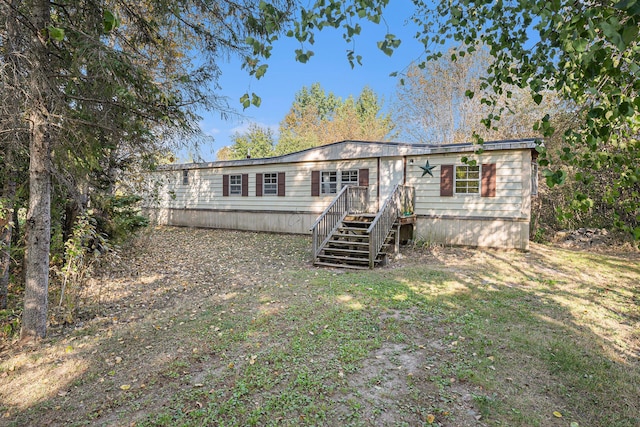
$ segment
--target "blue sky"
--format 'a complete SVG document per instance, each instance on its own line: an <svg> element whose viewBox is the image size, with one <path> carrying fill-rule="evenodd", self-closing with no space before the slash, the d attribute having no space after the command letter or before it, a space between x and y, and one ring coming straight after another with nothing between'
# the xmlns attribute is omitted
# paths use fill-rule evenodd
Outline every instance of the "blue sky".
<svg viewBox="0 0 640 427"><path fill-rule="evenodd" d="M229 103L241 116L222 120L218 112L202 112L203 119L200 124L204 133L214 138L214 143L200 148L200 155L204 161L214 161L218 150L224 146L231 145L233 134L244 130L252 123L270 127L275 130L290 108L296 93L303 87L319 82L326 92L332 92L343 99L351 95L357 96L365 86L371 87L378 96L384 98L385 110L392 105L398 79L388 75L395 71L401 71L413 61L421 57L424 50L421 44L413 39L415 28L409 20L414 6L407 0L394 0L383 14L384 20L380 25L364 24L362 34L354 40L356 53L363 56L362 65L351 68L346 58L346 51L353 47L344 41L340 32L336 30L325 30L316 35L316 43L308 48L315 54L305 65L295 62L295 49L300 47L299 42L284 37L275 44L271 57L268 61L269 69L264 77L257 80L241 69L239 60L235 59L221 65L222 75L219 81L221 89L218 93L227 97ZM377 49L376 42L383 39L387 31L402 39L399 49L390 58ZM243 111L239 99L246 92L254 92L261 97L262 103L259 108L251 107ZM187 160L188 154L180 154L181 160Z"/></svg>

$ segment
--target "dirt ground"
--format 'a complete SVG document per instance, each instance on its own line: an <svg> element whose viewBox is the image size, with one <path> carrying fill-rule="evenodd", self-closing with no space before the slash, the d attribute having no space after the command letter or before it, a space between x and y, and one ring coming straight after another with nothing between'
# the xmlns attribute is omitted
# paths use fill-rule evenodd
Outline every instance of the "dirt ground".
<svg viewBox="0 0 640 427"><path fill-rule="evenodd" d="M174 422L149 421L151 416L188 401L189 410L200 410L219 393L237 389L238 379L226 371L250 368L267 349L279 346L273 328L255 329L261 336L244 333L240 339L232 338L233 330L261 318L255 313L284 313L287 307L316 304L322 297L313 285L314 277L340 278L348 272L314 268L309 261L310 238L231 231L158 228L142 236L131 249L112 259L108 271L83 292L83 303L73 324L52 324L45 342L23 348L14 343L4 343L0 349L0 425L170 425ZM273 425L349 425L394 426L401 425L478 426L491 425L483 414L483 387L448 375L443 366L454 364L458 355L452 349L459 337L455 325L435 321L421 310L387 308L376 314L373 324L390 335L402 335L402 339L381 339L349 372L341 367L331 379L336 384L322 400L329 406L328 417L313 423L306 415L271 420ZM474 250L455 248L405 248L400 256L377 274L392 276L399 269L429 265L469 274L468 263L479 256ZM335 354L319 350L308 363L307 370L323 369ZM529 254L501 252L507 264L515 259L533 263L539 256L536 249ZM324 333L321 324L310 327L309 335ZM275 324L275 328L295 328L292 322ZM266 398L255 394L256 405L265 404ZM232 416L227 414L226 425L234 425ZM552 419L549 425L569 425Z"/></svg>

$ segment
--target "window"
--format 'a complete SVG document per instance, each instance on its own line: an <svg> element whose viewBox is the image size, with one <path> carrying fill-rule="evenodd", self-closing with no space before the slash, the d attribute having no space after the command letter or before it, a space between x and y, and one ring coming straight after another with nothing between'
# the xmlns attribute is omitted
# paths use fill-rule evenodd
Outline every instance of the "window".
<svg viewBox="0 0 640 427"><path fill-rule="evenodd" d="M442 164L440 170L440 196L445 197L451 197L455 194L463 194L479 195L482 197L496 197L497 171L496 163L487 163L480 166L456 165L458 166Z"/></svg>
<svg viewBox="0 0 640 427"><path fill-rule="evenodd" d="M337 194L337 171L326 171L328 172L323 171L321 174L321 194Z"/></svg>
<svg viewBox="0 0 640 427"><path fill-rule="evenodd" d="M537 162L532 162L531 165L531 195L533 196L537 196L538 194L538 166Z"/></svg>
<svg viewBox="0 0 640 427"><path fill-rule="evenodd" d="M278 173L265 173L263 176L264 181L263 190L264 195L278 195Z"/></svg>
<svg viewBox="0 0 640 427"><path fill-rule="evenodd" d="M188 170L184 169L183 171L182 169L182 185L188 185L189 183L189 177Z"/></svg>
<svg viewBox="0 0 640 427"><path fill-rule="evenodd" d="M358 169L333 171L319 171L317 170L311 171L311 196L317 197L323 195L329 195L336 194L346 186L351 185L369 187L369 168ZM278 188L281 184L279 177Z"/></svg>
<svg viewBox="0 0 640 427"><path fill-rule="evenodd" d="M455 194L478 194L480 191L480 166L461 165L461 166L455 165Z"/></svg>
<svg viewBox="0 0 640 427"><path fill-rule="evenodd" d="M341 172L341 188L342 188L348 185L352 185L356 186L359 185L358 172L358 170L346 170Z"/></svg>
<svg viewBox="0 0 640 427"><path fill-rule="evenodd" d="M242 175L230 175L229 180L229 193L232 195L241 195L242 193Z"/></svg>

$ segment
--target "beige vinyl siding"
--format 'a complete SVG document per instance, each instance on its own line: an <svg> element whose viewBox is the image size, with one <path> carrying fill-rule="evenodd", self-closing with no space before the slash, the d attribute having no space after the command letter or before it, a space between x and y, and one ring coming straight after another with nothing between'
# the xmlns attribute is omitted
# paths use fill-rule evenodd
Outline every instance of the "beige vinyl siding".
<svg viewBox="0 0 640 427"><path fill-rule="evenodd" d="M490 152L477 156L469 156L470 159L475 159L478 164L496 164L496 197L482 197L478 194L469 195L465 194L455 194L450 197L440 197L440 180L441 166L446 164L461 165L461 154L456 154L440 156L421 156L408 158L407 171L407 185L415 186L416 196L416 214L437 217L475 217L498 218L528 218L528 209L525 209L524 203L528 196L527 188L530 184L522 181L526 171L523 170L525 152L515 151ZM418 166L424 166L428 158L431 166L436 166L433 177L428 175L422 176L423 170Z"/></svg>
<svg viewBox="0 0 640 427"><path fill-rule="evenodd" d="M189 170L189 185L182 185L182 170L156 172L154 176L164 176L166 184L160 189L161 206L173 209L193 209L247 211L292 211L321 213L332 201L336 195L311 197L311 174L312 170L329 171L369 168L369 175L371 197L375 197L377 176L375 158L355 161L351 160L320 162L312 162L221 168L206 168ZM285 197L269 196L256 196L256 173L278 173L285 172L286 188ZM223 177L225 175L248 174L248 196L231 195L223 196ZM176 198L170 197L172 191Z"/></svg>
<svg viewBox="0 0 640 427"><path fill-rule="evenodd" d="M236 167L189 169L189 185L182 185L182 169L154 173L158 175L165 175L165 183L160 192L161 206L176 209L187 209L269 211L321 212L333 201L334 195L311 196L311 174L312 170L325 171L335 171L369 168L370 200L375 203L378 190L377 158L368 159L290 163ZM460 153L407 157L406 184L416 187L416 214L437 217L466 217L511 218L519 219L528 218L530 183L530 153L524 149L512 151L488 152L474 158L480 163L496 163L496 197L482 197L478 195L455 194L451 197L440 197L440 179L441 165L446 164L460 165ZM255 197L256 173L273 173L284 172L286 181L286 197L265 196ZM231 195L224 197L222 193L222 176L248 173L248 196ZM434 178L428 175L422 176L422 167L428 160L434 167ZM170 197L170 191L174 194L174 198Z"/></svg>

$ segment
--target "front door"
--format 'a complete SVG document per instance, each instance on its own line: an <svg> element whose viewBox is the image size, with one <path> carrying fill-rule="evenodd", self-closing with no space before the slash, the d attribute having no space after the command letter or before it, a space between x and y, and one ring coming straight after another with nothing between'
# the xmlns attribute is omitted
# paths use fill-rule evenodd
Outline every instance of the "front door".
<svg viewBox="0 0 640 427"><path fill-rule="evenodd" d="M379 169L378 173L379 181L378 208L379 210L386 199L391 193L395 185L404 183L404 157L389 157L387 158L380 158L379 163Z"/></svg>

